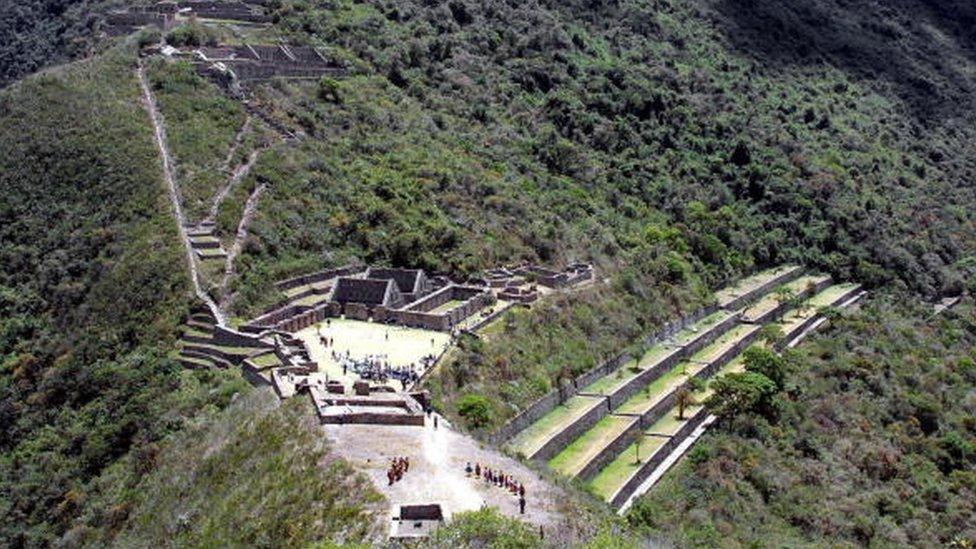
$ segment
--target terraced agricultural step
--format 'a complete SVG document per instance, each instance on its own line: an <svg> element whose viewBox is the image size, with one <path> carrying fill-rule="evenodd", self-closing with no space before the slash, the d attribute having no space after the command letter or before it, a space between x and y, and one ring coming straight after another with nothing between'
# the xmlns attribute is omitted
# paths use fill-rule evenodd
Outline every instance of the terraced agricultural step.
<svg viewBox="0 0 976 549"><path fill-rule="evenodd" d="M215 329L215 324L210 322L191 318L191 319L186 322L185 326L188 327L183 331L188 332L192 331L201 332L207 335L212 335Z"/></svg>
<svg viewBox="0 0 976 549"><path fill-rule="evenodd" d="M230 368L234 366L223 358L212 354L189 349L182 349L180 353L180 358L189 357L209 361L214 366L220 368Z"/></svg>
<svg viewBox="0 0 976 549"><path fill-rule="evenodd" d="M804 270L801 266L787 265L766 270L748 277L729 287L715 293L718 306L727 310L736 310L741 308L777 286L784 284L801 275Z"/></svg>
<svg viewBox="0 0 976 549"><path fill-rule="evenodd" d="M647 350L640 360L626 363L615 372L603 377L581 390L578 396L568 402L569 407L558 407L515 437L509 445L514 451L534 460L548 460L560 452L573 440L586 431L646 385L669 370L684 357L717 338L735 324L739 312L718 311L678 333L671 342L658 343Z"/></svg>
<svg viewBox="0 0 976 549"><path fill-rule="evenodd" d="M191 369L210 369L214 367L212 361L206 359L183 355L177 357L178 362L184 367Z"/></svg>
<svg viewBox="0 0 976 549"><path fill-rule="evenodd" d="M821 307L830 307L840 305L861 291L861 285L848 283L846 284L836 284L825 289L803 302L802 306L786 314L777 324L782 330L785 341L789 341L801 333L816 321Z"/></svg>
<svg viewBox="0 0 976 549"><path fill-rule="evenodd" d="M221 247L221 243L220 240L213 236L209 235L190 236L191 245L192 245L194 249L216 249Z"/></svg>
<svg viewBox="0 0 976 549"><path fill-rule="evenodd" d="M826 288L831 283L831 277L827 275L803 275L783 285L779 286L771 292L760 298L743 312L741 319L744 322L761 324L772 320L779 316L790 307L789 301L781 301L782 297L777 292L781 289L785 291L794 299L805 299Z"/></svg>
<svg viewBox="0 0 976 549"><path fill-rule="evenodd" d="M222 248L194 248L194 251L200 260L210 260L217 259L221 260L226 258L227 254Z"/></svg>
<svg viewBox="0 0 976 549"><path fill-rule="evenodd" d="M189 321L195 321L199 323L206 324L212 326L216 324L216 320L214 319L213 315L208 312L195 312L190 315Z"/></svg>
<svg viewBox="0 0 976 549"><path fill-rule="evenodd" d="M659 421L668 409L675 405L678 388L689 385L692 377L707 379L745 349L756 337L760 328L754 325L741 324L724 334L712 344L698 352L689 360L677 365L664 375L646 392L642 392L612 411L610 415L570 444L550 461L550 466L570 476L585 480L593 477L605 466L616 458L638 435L642 426ZM660 392L651 392L656 388Z"/></svg>
<svg viewBox="0 0 976 549"><path fill-rule="evenodd" d="M588 483L588 487L594 494L608 502L615 508L619 508L624 502L673 450L705 420L708 415L701 403L711 394L710 388L694 393L694 398L699 403L685 409L683 419L678 419L678 408L673 404L653 423L643 430L644 436L640 442L639 449L635 435L628 445L594 475ZM717 375L722 375L743 370L744 364L741 353L718 370Z"/></svg>
<svg viewBox="0 0 976 549"><path fill-rule="evenodd" d="M608 411L607 398L577 395L570 398L521 432L508 445L515 453L520 453L530 460L547 460L553 456L578 434L596 423Z"/></svg>
<svg viewBox="0 0 976 549"><path fill-rule="evenodd" d="M549 467L571 478L589 478L602 466L601 455L605 453L608 448L619 446L619 452L625 448L629 439L635 437L640 428L639 417L610 415L603 418L549 461Z"/></svg>

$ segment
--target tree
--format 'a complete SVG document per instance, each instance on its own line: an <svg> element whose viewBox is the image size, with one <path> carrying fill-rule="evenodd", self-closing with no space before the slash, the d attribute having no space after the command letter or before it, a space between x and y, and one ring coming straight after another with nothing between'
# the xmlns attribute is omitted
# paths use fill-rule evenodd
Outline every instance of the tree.
<svg viewBox="0 0 976 549"><path fill-rule="evenodd" d="M766 348L758 346L751 346L743 353L746 371L761 374L773 382L778 390L784 387L787 374L788 365L786 360L781 356Z"/></svg>
<svg viewBox="0 0 976 549"><path fill-rule="evenodd" d="M783 339L785 335L782 329L778 324L772 323L763 326L760 331L759 336L760 340L772 345L777 343Z"/></svg>
<svg viewBox="0 0 976 549"><path fill-rule="evenodd" d="M335 79L324 75L319 82L318 94L320 99L337 104L341 104L342 102L339 91L340 83Z"/></svg>
<svg viewBox="0 0 976 549"><path fill-rule="evenodd" d="M694 406L697 402L692 392L688 387L683 385L676 390L676 402L678 409L678 420L684 420L684 413L687 407Z"/></svg>
<svg viewBox="0 0 976 549"><path fill-rule="evenodd" d="M705 405L709 412L723 419L727 419L732 417L751 412L766 413L771 410L772 397L776 392L776 384L764 375L759 373L746 371L748 372L726 374L714 380L711 385L714 393L706 400Z"/></svg>
<svg viewBox="0 0 976 549"><path fill-rule="evenodd" d="M491 409L491 405L487 398L481 395L472 394L468 394L461 397L458 401L458 414L465 419L468 425L476 429L485 427L490 424L492 416Z"/></svg>

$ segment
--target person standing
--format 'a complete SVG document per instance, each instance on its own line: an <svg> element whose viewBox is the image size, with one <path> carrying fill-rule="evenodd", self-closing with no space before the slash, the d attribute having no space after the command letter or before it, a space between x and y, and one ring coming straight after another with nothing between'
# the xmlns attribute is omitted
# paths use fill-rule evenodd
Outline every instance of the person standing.
<svg viewBox="0 0 976 549"><path fill-rule="evenodd" d="M524 497L520 497L519 500L519 504L520 514L524 515L525 511L526 501Z"/></svg>

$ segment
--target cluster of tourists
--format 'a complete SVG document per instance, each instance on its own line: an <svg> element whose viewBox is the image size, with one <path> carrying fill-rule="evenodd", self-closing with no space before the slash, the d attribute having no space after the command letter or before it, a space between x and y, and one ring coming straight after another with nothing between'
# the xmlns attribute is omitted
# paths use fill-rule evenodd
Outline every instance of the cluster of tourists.
<svg viewBox="0 0 976 549"><path fill-rule="evenodd" d="M466 476L484 480L488 484L503 488L519 498L519 505L520 513L524 515L526 502L525 496L526 492L525 485L520 481L503 471L498 470L494 470L488 467L482 467L480 463L476 463L473 467L469 461L465 468Z"/></svg>
<svg viewBox="0 0 976 549"><path fill-rule="evenodd" d="M391 379L399 380L404 387L409 383L413 383L419 380L418 368L413 363L402 366L392 365L385 359L385 355L370 355L361 359L351 358L348 354L344 356L333 353L333 359L338 361L342 365L343 375L347 375L350 370L363 379L384 383Z"/></svg>
<svg viewBox="0 0 976 549"><path fill-rule="evenodd" d="M387 472L389 485L392 485L396 482L402 480L403 476L409 469L410 464L408 457L395 457L391 459L391 464Z"/></svg>

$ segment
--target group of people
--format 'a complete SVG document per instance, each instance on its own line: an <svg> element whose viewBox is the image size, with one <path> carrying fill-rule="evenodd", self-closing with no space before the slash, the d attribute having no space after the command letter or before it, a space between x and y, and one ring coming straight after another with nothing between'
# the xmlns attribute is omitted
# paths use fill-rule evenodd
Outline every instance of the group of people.
<svg viewBox="0 0 976 549"><path fill-rule="evenodd" d="M405 457L395 457L391 459L391 464L387 472L389 485L393 485L396 482L402 480L403 476L409 469L410 464L409 462L409 458Z"/></svg>
<svg viewBox="0 0 976 549"><path fill-rule="evenodd" d="M412 363L408 365L400 366L392 365L385 360L385 356L370 355L363 359L355 359L348 356L337 355L333 351L333 358L342 364L343 375L347 375L350 370L357 374L360 378L384 383L391 379L399 380L404 389L408 383L413 383L420 379L416 365Z"/></svg>
<svg viewBox="0 0 976 549"><path fill-rule="evenodd" d="M503 471L496 470L486 467L482 467L480 463L476 463L473 467L469 461L465 468L466 476L484 480L488 484L497 486L507 490L513 495L519 497L519 504L520 514L524 514L526 502L525 496L526 492L525 484Z"/></svg>

